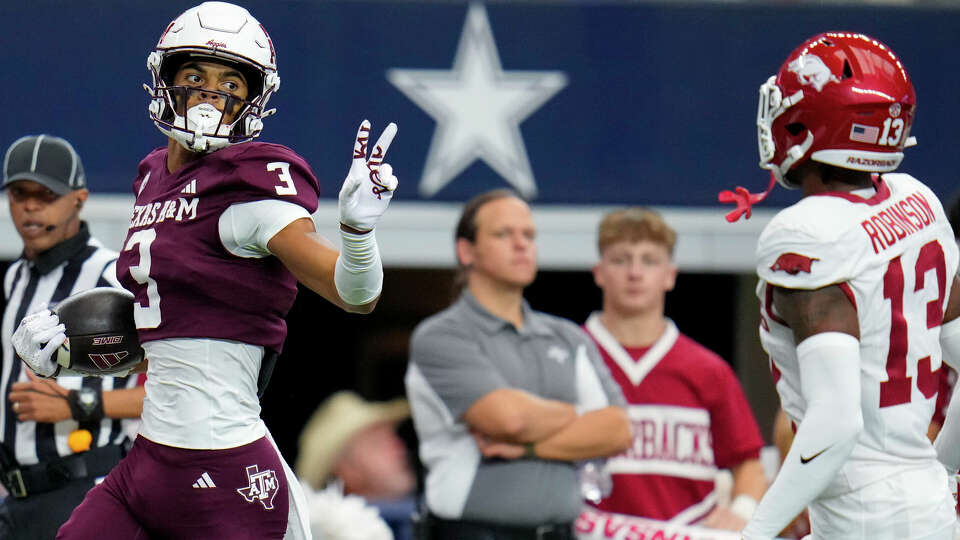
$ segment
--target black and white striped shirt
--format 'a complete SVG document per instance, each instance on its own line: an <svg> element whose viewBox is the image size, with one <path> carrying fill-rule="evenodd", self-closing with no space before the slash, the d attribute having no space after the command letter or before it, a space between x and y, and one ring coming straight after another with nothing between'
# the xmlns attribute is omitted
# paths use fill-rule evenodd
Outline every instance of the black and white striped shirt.
<svg viewBox="0 0 960 540"><path fill-rule="evenodd" d="M2 372L0 376L0 441L15 453L16 458L21 465L29 465L72 454L67 442L68 435L79 426L73 419L55 423L19 422L8 397L15 382L27 382L26 366L16 356L11 344L11 336L23 318L46 304L52 305L77 292L98 286L120 287L115 274L117 253L103 247L99 241L91 237L84 222L79 234L46 251L33 261L18 259L8 268L3 283L6 302L0 332L2 339ZM125 437L132 437L138 426L139 420L118 420L106 418L90 426L83 426L93 434L93 446L122 443ZM57 383L69 390L78 389L82 386L104 391L136 387L137 375L127 377L86 377L66 376L57 378Z"/></svg>

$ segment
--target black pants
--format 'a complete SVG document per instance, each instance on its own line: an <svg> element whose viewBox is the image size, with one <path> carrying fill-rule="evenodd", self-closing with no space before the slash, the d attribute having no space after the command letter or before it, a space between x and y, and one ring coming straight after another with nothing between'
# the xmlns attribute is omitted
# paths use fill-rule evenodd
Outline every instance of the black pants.
<svg viewBox="0 0 960 540"><path fill-rule="evenodd" d="M430 515L420 524L424 526L425 538L420 540L575 540L572 523L558 524L545 524L538 527L518 527L487 523L443 519Z"/></svg>
<svg viewBox="0 0 960 540"><path fill-rule="evenodd" d="M67 521L74 508L81 503L86 493L94 486L94 478L82 478L68 483L56 490L29 496L20 500L8 495L0 504L0 540L54 540L59 527Z"/></svg>

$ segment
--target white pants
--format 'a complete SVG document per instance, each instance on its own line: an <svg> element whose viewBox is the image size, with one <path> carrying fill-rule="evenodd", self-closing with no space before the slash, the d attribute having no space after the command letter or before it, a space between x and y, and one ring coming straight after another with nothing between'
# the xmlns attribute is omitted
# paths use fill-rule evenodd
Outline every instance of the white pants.
<svg viewBox="0 0 960 540"><path fill-rule="evenodd" d="M945 469L934 461L930 466L906 470L852 492L833 497L815 500L809 507L812 535L813 540L954 540L954 527L957 517Z"/></svg>

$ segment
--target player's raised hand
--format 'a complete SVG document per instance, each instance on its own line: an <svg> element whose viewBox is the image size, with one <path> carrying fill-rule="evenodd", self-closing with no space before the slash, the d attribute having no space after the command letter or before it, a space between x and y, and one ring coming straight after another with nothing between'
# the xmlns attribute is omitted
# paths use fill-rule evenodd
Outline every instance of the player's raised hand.
<svg viewBox="0 0 960 540"><path fill-rule="evenodd" d="M341 224L357 231L364 232L374 229L389 203L398 184L390 165L383 162L387 151L397 131L396 123L389 123L368 154L368 143L370 136L370 121L364 120L361 124L354 143L352 164L339 194L339 216Z"/></svg>

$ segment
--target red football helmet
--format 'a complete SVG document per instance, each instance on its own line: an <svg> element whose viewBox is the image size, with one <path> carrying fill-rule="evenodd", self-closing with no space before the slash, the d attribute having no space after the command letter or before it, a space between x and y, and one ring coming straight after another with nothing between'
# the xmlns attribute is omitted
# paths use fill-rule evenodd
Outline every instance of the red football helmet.
<svg viewBox="0 0 960 540"><path fill-rule="evenodd" d="M785 175L789 170L807 159L848 169L873 172L887 172L896 169L902 160L904 147L915 145L915 139L909 136L916 107L915 91L907 73L897 56L881 42L862 34L842 32L828 32L810 38L791 53L776 75L771 77L760 88L757 122L760 167L771 170L779 183L788 188L799 187L786 182Z"/></svg>

